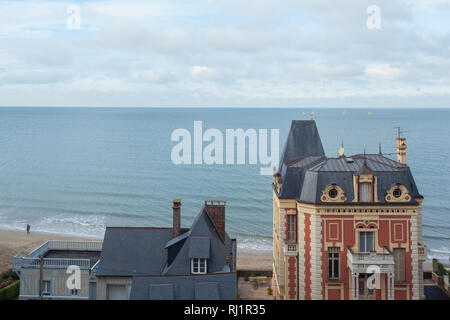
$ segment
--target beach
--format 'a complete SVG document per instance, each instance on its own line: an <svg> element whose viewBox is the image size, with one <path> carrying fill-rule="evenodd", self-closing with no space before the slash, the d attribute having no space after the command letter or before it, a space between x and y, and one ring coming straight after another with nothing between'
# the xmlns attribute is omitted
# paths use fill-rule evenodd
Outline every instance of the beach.
<svg viewBox="0 0 450 320"><path fill-rule="evenodd" d="M95 238L78 237L70 236L64 236L55 234L43 233L38 233L32 232L28 234L24 231L0 230L0 273L12 267L12 257L18 253L22 255L26 255L46 241L49 240L100 240Z"/></svg>
<svg viewBox="0 0 450 320"><path fill-rule="evenodd" d="M98 238L93 238L68 236L46 233L38 233L32 232L28 234L24 231L0 230L0 273L12 267L12 257L18 253L26 255L46 241L49 240L83 240L87 241L92 240L103 240ZM258 270L265 271L272 270L272 256L270 252L258 252L242 251L238 250L237 259L238 270Z"/></svg>

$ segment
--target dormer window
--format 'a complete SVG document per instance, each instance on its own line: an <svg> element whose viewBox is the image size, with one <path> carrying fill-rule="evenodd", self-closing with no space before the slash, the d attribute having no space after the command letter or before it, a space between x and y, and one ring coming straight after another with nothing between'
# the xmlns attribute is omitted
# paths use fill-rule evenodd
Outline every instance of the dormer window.
<svg viewBox="0 0 450 320"><path fill-rule="evenodd" d="M394 184L387 190L385 198L386 202L410 202L412 198L411 197L407 188L404 186L400 184Z"/></svg>
<svg viewBox="0 0 450 320"><path fill-rule="evenodd" d="M335 199L338 195L338 191L334 188L332 189L328 192L328 194L331 199Z"/></svg>
<svg viewBox="0 0 450 320"><path fill-rule="evenodd" d="M354 187L354 198L353 202L369 203L378 202L377 187L377 178L368 167L365 163L360 171L355 173L353 177Z"/></svg>
<svg viewBox="0 0 450 320"><path fill-rule="evenodd" d="M207 259L205 258L192 258L191 261L191 273L194 274L206 274L207 272Z"/></svg>
<svg viewBox="0 0 450 320"><path fill-rule="evenodd" d="M345 195L344 190L339 186L335 184L329 184L322 192L321 201L324 202L345 202L347 199Z"/></svg>
<svg viewBox="0 0 450 320"><path fill-rule="evenodd" d="M360 183L359 184L359 201L362 202L371 202L371 183L367 182L362 182Z"/></svg>

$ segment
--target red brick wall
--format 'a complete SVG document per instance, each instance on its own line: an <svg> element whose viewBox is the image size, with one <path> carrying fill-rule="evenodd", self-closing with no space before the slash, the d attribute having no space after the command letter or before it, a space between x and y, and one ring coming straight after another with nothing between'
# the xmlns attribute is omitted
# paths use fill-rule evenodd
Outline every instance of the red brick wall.
<svg viewBox="0 0 450 320"><path fill-rule="evenodd" d="M292 299L296 299L297 289L297 279L296 274L297 262L295 257L289 257L288 262L288 290L289 298Z"/></svg>
<svg viewBox="0 0 450 320"><path fill-rule="evenodd" d="M206 209L218 232L222 239L225 239L225 206L221 205L207 205Z"/></svg>

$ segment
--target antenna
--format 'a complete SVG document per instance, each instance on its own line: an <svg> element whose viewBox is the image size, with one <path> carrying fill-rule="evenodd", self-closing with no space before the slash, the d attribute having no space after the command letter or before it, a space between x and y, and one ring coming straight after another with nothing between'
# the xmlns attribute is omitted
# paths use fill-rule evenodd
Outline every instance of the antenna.
<svg viewBox="0 0 450 320"><path fill-rule="evenodd" d="M381 141L380 143L379 141L379 155L383 155L382 154Z"/></svg>
<svg viewBox="0 0 450 320"><path fill-rule="evenodd" d="M400 127L395 127L393 128L397 129L398 138L401 138L402 137L404 133L406 133L408 132Z"/></svg>

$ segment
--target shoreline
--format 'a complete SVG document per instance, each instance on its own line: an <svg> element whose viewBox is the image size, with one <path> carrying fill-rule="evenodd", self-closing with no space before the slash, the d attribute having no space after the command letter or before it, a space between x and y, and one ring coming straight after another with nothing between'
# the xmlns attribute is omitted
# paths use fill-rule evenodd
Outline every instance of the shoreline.
<svg viewBox="0 0 450 320"><path fill-rule="evenodd" d="M28 234L24 231L5 229L0 229L0 273L12 267L12 259L18 252L22 255L26 255L46 241L49 240L69 240L88 241L103 240L103 238L97 237L64 235L52 233L40 232L32 232ZM254 251L250 249L238 249L237 254L237 266L238 270L247 271L272 271L272 253L268 251Z"/></svg>
<svg viewBox="0 0 450 320"><path fill-rule="evenodd" d="M82 235L78 236L67 235L45 232L32 232L28 234L24 231L5 229L0 229L0 273L12 268L12 259L18 252L22 255L27 255L47 240L63 240L88 241L103 240L103 238ZM260 251L249 249L238 249L237 254L237 271L272 271L272 251ZM431 271L431 259L424 261L424 270ZM440 259L441 263L449 265Z"/></svg>

